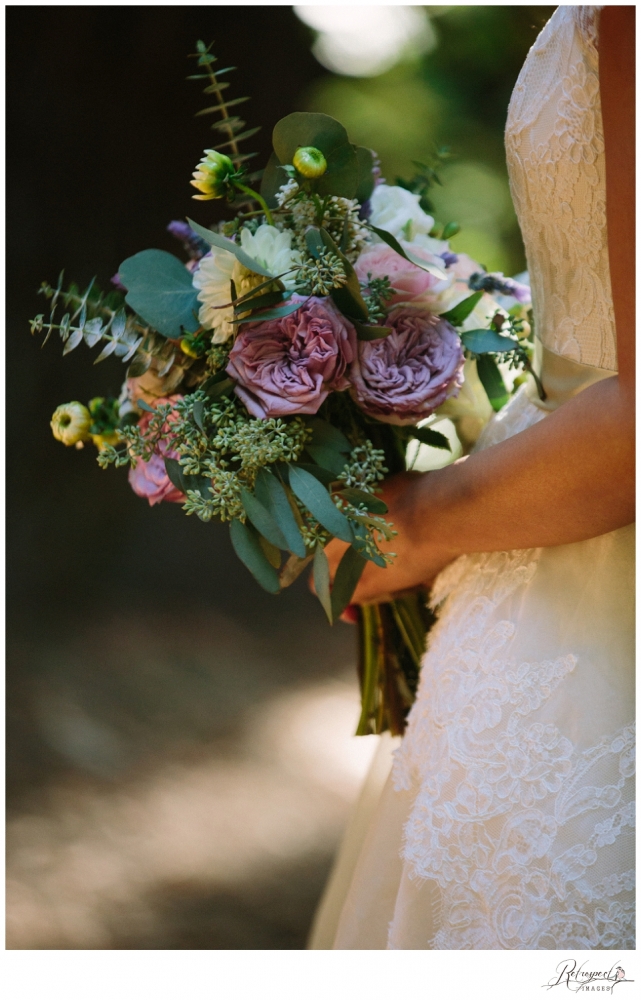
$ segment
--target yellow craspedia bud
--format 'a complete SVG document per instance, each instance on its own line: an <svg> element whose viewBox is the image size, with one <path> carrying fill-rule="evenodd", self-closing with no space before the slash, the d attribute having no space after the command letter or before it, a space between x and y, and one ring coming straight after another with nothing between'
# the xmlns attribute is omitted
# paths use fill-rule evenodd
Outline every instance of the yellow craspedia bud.
<svg viewBox="0 0 641 1000"><path fill-rule="evenodd" d="M302 176L308 179L314 179L323 175L327 169L327 162L322 152L318 149L314 147L309 146L307 147L300 147L296 152L293 158L293 165Z"/></svg>
<svg viewBox="0 0 641 1000"><path fill-rule="evenodd" d="M72 446L89 438L89 431L92 424L91 413L81 402L74 401L58 407L52 417L50 425L55 438L67 446Z"/></svg>
<svg viewBox="0 0 641 1000"><path fill-rule="evenodd" d="M228 156L211 149L205 151L205 155L201 160L193 174L193 180L189 183L203 193L193 196L195 200L210 200L224 197L228 190L228 178L235 173L234 164Z"/></svg>

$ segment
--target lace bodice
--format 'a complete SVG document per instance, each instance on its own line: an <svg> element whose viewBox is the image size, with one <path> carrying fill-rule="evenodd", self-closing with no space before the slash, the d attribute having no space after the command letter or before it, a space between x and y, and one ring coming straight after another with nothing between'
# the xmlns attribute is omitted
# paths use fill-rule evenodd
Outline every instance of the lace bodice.
<svg viewBox="0 0 641 1000"><path fill-rule="evenodd" d="M605 207L605 159L599 87L597 37L600 6L559 6L537 39L521 71L509 107L505 139L512 195L524 239L532 289L536 331L543 344L553 352L590 366L617 371L616 343L609 271Z"/></svg>

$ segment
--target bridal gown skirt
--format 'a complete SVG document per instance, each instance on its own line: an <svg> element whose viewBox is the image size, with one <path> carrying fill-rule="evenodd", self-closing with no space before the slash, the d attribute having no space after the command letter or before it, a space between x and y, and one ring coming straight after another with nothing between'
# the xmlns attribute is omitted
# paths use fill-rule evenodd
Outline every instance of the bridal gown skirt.
<svg viewBox="0 0 641 1000"><path fill-rule="evenodd" d="M438 576L432 598L441 610L423 664L418 696L403 741L383 737L318 912L310 941L312 949L617 949L634 947L634 769L633 742L634 704L634 525L589 540L555 548L464 556ZM537 422L547 414L522 389L486 429L479 447L487 447ZM587 381L613 374L594 371Z"/></svg>

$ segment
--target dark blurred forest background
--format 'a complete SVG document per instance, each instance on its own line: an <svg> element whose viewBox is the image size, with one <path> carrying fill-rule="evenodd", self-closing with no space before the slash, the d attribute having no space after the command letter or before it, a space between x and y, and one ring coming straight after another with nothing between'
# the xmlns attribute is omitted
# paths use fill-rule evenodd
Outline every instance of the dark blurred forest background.
<svg viewBox="0 0 641 1000"><path fill-rule="evenodd" d="M354 141L376 148L390 182L445 144L454 152L434 197L440 221L458 220L463 230L454 242L491 268L514 274L525 266L507 184L502 137L509 96L528 49L554 8L543 6L396 7L181 6L9 7L7 13L7 459L8 948L24 949L302 949L332 857L376 738L352 738L357 712L354 636L348 625L330 629L302 582L276 599L261 592L232 554L226 527L186 517L177 504L149 507L129 490L124 473L99 470L92 450L65 449L50 436L49 417L59 402L119 393L124 368L114 358L96 367L83 347L63 360L59 341L30 337L28 319L45 307L36 290L64 267L69 280L107 284L124 258L148 246L181 253L165 226L189 213L208 225L225 211L214 202L195 207L188 181L211 135L206 118L193 118L205 102L186 57L199 37L214 44L222 65L233 65L231 96L252 95L242 115L264 129L251 142L265 163L274 122L294 110L320 110L342 119Z"/></svg>

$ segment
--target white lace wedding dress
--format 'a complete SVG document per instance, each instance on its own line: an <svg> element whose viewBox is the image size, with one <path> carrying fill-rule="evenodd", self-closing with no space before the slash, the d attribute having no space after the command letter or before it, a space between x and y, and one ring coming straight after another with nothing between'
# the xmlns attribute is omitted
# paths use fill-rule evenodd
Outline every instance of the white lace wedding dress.
<svg viewBox="0 0 641 1000"><path fill-rule="evenodd" d="M460 558L439 576L432 595L441 615L429 638L417 699L385 785L391 740L384 738L319 913L310 944L311 948L362 949L634 949L634 729L633 646L634 530L632 526L580 543L544 549L472 555ZM512 193L523 233L532 285L539 357L548 403L541 405L531 387L524 387L487 427L477 447L485 448L534 424L583 388L616 372L616 347L605 224L605 165L598 78L598 8L559 6L531 49L512 96L505 134Z"/></svg>

